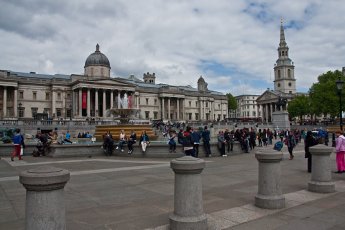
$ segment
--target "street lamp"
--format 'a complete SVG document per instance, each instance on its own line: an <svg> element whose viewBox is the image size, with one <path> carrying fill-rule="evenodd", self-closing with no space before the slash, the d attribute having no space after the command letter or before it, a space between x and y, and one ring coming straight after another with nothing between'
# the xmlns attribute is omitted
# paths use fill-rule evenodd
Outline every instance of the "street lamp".
<svg viewBox="0 0 345 230"><path fill-rule="evenodd" d="M337 81L336 82L336 86L338 90L339 100L339 111L340 125L340 129L343 130L342 115L342 100L341 102L342 96L342 90L344 83L345 82L341 80L340 76L339 76Z"/></svg>

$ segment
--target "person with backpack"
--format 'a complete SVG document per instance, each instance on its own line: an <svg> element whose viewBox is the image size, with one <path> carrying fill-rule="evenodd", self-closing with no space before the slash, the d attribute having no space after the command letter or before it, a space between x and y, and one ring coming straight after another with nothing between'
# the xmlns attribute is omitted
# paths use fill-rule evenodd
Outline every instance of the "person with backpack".
<svg viewBox="0 0 345 230"><path fill-rule="evenodd" d="M202 134L203 141L206 157L210 157L211 156L210 141L210 131L209 131L207 126L205 126L203 131Z"/></svg>
<svg viewBox="0 0 345 230"><path fill-rule="evenodd" d="M194 145L191 134L191 127L187 125L185 133L184 131L183 134L183 141L182 145L186 156L191 156L195 157L194 146Z"/></svg>
<svg viewBox="0 0 345 230"><path fill-rule="evenodd" d="M287 145L289 154L290 154L290 156L289 160L292 160L294 158L293 151L293 150L296 145L295 137L294 136L292 132L290 131L287 136L285 140L285 144Z"/></svg>
<svg viewBox="0 0 345 230"><path fill-rule="evenodd" d="M11 154L11 161L14 161L14 157L17 156L18 156L19 160L22 160L22 158L20 154L21 150L21 146L23 142L23 137L20 133L20 129L18 127L15 131L15 134L13 138L12 139L14 146L13 152Z"/></svg>
<svg viewBox="0 0 345 230"><path fill-rule="evenodd" d="M191 129L192 132L191 133L193 144L193 145L195 156L196 157L198 158L199 148L201 136L200 132L199 132L195 130Z"/></svg>

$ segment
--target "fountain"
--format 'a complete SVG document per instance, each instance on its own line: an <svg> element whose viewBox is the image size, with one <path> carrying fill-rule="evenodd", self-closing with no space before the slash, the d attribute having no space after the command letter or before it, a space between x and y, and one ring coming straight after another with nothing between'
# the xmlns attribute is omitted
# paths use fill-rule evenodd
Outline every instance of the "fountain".
<svg viewBox="0 0 345 230"><path fill-rule="evenodd" d="M131 95L128 96L125 92L122 97L118 96L117 104L117 108L112 108L106 111L108 116L112 116L115 121L118 120L120 124L116 125L100 125L96 126L95 135L98 141L102 141L102 137L106 132L110 132L114 139L118 139L120 131L123 129L128 136L132 130L136 132L138 137L139 137L142 131L146 131L150 138L156 139L157 137L154 131L149 123L145 124L135 124L135 120L139 120L139 109L133 107L134 103L133 102L134 97Z"/></svg>

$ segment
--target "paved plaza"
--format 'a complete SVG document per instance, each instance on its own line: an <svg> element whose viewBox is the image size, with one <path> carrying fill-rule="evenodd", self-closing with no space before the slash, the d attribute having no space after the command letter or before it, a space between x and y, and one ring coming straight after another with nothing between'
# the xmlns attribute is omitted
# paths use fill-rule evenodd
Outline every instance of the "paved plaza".
<svg viewBox="0 0 345 230"><path fill-rule="evenodd" d="M169 215L173 212L174 188L174 174L170 167L170 159L165 158L157 159L122 157L62 158L48 158L44 157L36 158L26 156L23 161L16 160L12 163L9 158L2 158L0 162L0 229L24 229L25 213L25 189L19 182L19 172L44 165L48 165L66 169L71 172L71 178L65 188L66 220L67 229L89 230L132 229L168 229ZM336 183L336 193L324 194L313 193L306 190L310 175L306 171L306 162L303 144L299 144L295 150L295 156L294 160L289 160L286 145L283 149L284 159L281 163L282 173L282 189L286 199L286 208L279 210L267 210L254 207L254 200L258 187L258 163L253 152L248 154L232 155L228 157L218 157L218 153L209 158L205 158L206 166L202 173L204 210L208 217L209 229L234 229L238 230L251 229L314 229L345 229L345 174L332 174L333 179ZM332 170L336 171L335 154L331 154ZM272 146L255 148L264 151L272 151Z"/></svg>

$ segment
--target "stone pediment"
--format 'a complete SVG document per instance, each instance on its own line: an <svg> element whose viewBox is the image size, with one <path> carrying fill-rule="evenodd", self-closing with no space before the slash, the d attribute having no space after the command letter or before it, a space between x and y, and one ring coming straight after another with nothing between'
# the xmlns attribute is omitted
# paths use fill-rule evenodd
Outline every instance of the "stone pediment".
<svg viewBox="0 0 345 230"><path fill-rule="evenodd" d="M278 101L279 97L279 95L278 95L273 91L266 90L262 95L258 97L257 102L259 104L263 104L269 102L274 102Z"/></svg>

